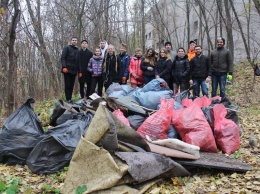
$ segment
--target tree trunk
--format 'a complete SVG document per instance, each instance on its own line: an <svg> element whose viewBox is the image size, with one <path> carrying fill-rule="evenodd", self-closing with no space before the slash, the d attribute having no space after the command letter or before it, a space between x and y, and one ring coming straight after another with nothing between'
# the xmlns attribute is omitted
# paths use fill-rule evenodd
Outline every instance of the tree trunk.
<svg viewBox="0 0 260 194"><path fill-rule="evenodd" d="M20 19L19 0L14 0L13 3L14 8L14 12L9 30L9 38L8 53L9 61L8 80L8 84L7 93L8 95L7 100L7 115L10 115L13 111L15 107L16 88L17 74L17 57L14 50L14 45L16 38L16 31L17 25Z"/></svg>
<svg viewBox="0 0 260 194"><path fill-rule="evenodd" d="M40 7L40 0L37 0L37 12L36 16L35 16L31 7L31 3L30 0L26 0L27 5L29 14L31 18L33 27L37 36L39 43L34 42L36 46L42 55L45 61L46 66L51 76L50 76L53 80L50 82L53 84L51 84L54 91L58 91L57 80L55 72L53 69L53 65L51 59L51 58L47 50L46 44L43 37L42 26L41 22Z"/></svg>
<svg viewBox="0 0 260 194"><path fill-rule="evenodd" d="M255 5L255 7L260 17L260 1L258 0L253 0L253 1Z"/></svg>
<svg viewBox="0 0 260 194"><path fill-rule="evenodd" d="M229 8L230 8L228 1L225 0L224 3L225 10L226 14L226 23L227 39L227 48L231 51L232 57L233 60L234 58L234 48L233 35L232 22Z"/></svg>
<svg viewBox="0 0 260 194"><path fill-rule="evenodd" d="M190 15L190 1L188 0L186 0L186 12L187 26L187 41L188 47L186 48L189 48L190 34L190 17L189 19Z"/></svg>
<svg viewBox="0 0 260 194"><path fill-rule="evenodd" d="M142 27L141 36L141 42L143 54L145 51L145 15L144 10L145 4L145 0L142 0L141 3L141 17L142 15L141 19L142 17L141 23L142 21L142 25L141 29Z"/></svg>
<svg viewBox="0 0 260 194"><path fill-rule="evenodd" d="M197 1L201 10L202 15L205 22L205 31L207 35L207 41L209 50L212 50L213 48L213 44L211 40L211 38L209 32L208 22L207 22L208 20L207 19L204 5L202 5L201 1Z"/></svg>
<svg viewBox="0 0 260 194"><path fill-rule="evenodd" d="M232 10L235 16L235 18L238 24L238 28L239 27L242 38L245 48L245 50L247 55L247 59L250 63L253 68L254 65L251 59L249 48L246 40L245 35L243 31L243 29L240 21L238 17L238 15L234 6L233 0L229 0Z"/></svg>

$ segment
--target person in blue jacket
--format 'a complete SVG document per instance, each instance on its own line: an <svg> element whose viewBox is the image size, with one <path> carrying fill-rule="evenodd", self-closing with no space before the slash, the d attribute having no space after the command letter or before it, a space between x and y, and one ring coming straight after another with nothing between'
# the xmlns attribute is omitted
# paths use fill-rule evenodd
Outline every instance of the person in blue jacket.
<svg viewBox="0 0 260 194"><path fill-rule="evenodd" d="M123 43L122 42L120 49L120 54L117 55L119 56L117 56L120 61L121 69L121 79L120 84L127 84L127 81L129 77L129 71L130 57L127 53L127 45Z"/></svg>

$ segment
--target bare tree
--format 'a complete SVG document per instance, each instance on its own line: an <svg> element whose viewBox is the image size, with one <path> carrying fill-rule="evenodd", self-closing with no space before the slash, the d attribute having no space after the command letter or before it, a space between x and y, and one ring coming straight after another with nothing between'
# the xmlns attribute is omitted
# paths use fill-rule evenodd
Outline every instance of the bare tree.
<svg viewBox="0 0 260 194"><path fill-rule="evenodd" d="M56 74L53 69L53 65L49 53L48 54L46 43L43 34L42 24L41 17L42 19L41 12L41 0L37 0L36 3L36 13L34 13L31 6L31 2L30 0L26 0L27 5L30 17L31 17L33 27L35 32L37 36L38 42L32 37L31 38L42 55L45 60L45 63L48 70L53 80L51 83L54 91L58 91L57 81L56 76Z"/></svg>
<svg viewBox="0 0 260 194"><path fill-rule="evenodd" d="M253 0L253 1L255 5L255 7L259 15L260 15L260 1L258 0Z"/></svg>
<svg viewBox="0 0 260 194"><path fill-rule="evenodd" d="M14 49L15 45L16 35L16 30L18 23L20 19L20 11L19 7L20 5L19 0L14 0L13 3L13 7L14 11L9 29L9 36L8 53L9 61L8 80L8 84L7 95L8 93L7 100L7 115L11 114L13 111L15 107L15 97L17 93L16 92L16 84L17 60L17 56Z"/></svg>

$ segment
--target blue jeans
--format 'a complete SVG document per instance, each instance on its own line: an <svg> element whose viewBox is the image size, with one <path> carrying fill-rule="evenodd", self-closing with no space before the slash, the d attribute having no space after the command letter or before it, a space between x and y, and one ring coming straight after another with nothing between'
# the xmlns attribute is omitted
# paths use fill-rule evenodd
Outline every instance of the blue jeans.
<svg viewBox="0 0 260 194"><path fill-rule="evenodd" d="M211 96L214 97L217 95L218 84L220 87L220 97L224 98L225 96L226 98L226 83L227 75L213 75L211 76L212 80L212 92Z"/></svg>
<svg viewBox="0 0 260 194"><path fill-rule="evenodd" d="M200 88L201 86L203 97L205 94L208 98L208 89L206 84L205 79L193 79L194 89L194 95L195 97L199 97L200 95Z"/></svg>

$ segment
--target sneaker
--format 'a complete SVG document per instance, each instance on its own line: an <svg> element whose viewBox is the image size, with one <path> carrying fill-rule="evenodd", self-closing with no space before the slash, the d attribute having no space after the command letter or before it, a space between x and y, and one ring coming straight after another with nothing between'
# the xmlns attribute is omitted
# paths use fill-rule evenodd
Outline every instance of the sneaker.
<svg viewBox="0 0 260 194"><path fill-rule="evenodd" d="M72 100L67 100L67 103L72 104L73 103Z"/></svg>

